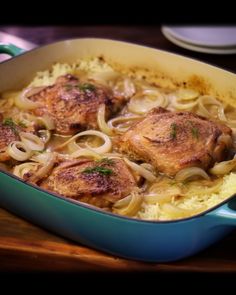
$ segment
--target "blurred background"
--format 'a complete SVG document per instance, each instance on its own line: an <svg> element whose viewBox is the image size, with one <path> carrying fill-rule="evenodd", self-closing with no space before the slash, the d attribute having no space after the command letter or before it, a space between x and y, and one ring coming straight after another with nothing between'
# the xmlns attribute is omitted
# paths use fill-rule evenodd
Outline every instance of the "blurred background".
<svg viewBox="0 0 236 295"><path fill-rule="evenodd" d="M38 25L0 25L0 42L5 43L13 43L27 50L56 41L74 38L92 37L113 39L131 42L160 49L165 50L197 59L226 69L231 71L236 72L236 45L228 43L226 53L220 49L220 54L205 52L208 50L203 50L204 52L199 52L199 45L196 50L196 45L192 44L197 40L193 40L191 45L187 39L187 43L175 36L169 32L163 30L163 26L161 24L155 25L143 25L139 24L135 25L121 24L112 25L103 24L91 25ZM232 43L236 36L236 32L232 31ZM1 57L2 60L8 58L6 55ZM16 38L13 36L21 38L29 42L24 42L23 40ZM231 29L235 29L236 27L231 25ZM212 38L211 32L208 38ZM220 35L224 38L224 33ZM196 36L199 38L204 35ZM172 25L172 33L174 33ZM217 43L214 47L218 46Z"/></svg>

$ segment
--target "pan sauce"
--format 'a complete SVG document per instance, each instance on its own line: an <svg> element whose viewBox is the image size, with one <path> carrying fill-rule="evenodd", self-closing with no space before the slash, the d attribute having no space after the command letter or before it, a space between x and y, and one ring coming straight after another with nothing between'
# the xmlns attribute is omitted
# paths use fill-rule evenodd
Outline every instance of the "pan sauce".
<svg viewBox="0 0 236 295"><path fill-rule="evenodd" d="M96 58L88 61L80 61L72 65L62 64L55 64L51 71L38 73L28 87L18 92L7 92L2 94L0 103L2 126L4 131L11 135L12 139L3 146L0 153L1 167L28 181L41 185L48 179L50 175L54 175L55 167L66 162L77 161L76 165L85 159L89 159L89 166L78 172L80 176L89 175L96 176L95 182L102 179L109 183L107 190L111 191L110 177L116 179L115 171L114 162L118 159L128 174L130 188L124 194L124 190L114 190L109 194L103 191L96 192L92 190L81 192L72 197L120 214L137 218L162 220L182 218L196 214L209 208L235 193L236 184L234 150L234 142L230 143L230 138L234 140L235 126L235 109L216 98L192 89L167 87L163 87L140 77L135 77L134 73L122 73L115 70L101 59ZM135 157L132 153L124 152L118 144L128 129L142 121L152 109L161 107L171 112L190 112L204 117L215 122L224 124L232 130L232 136L223 138L227 152L224 151L220 163L215 162L205 169L193 165L182 169L173 175L167 175L157 169L149 159ZM55 84L58 77L62 77L69 74L78 79L76 91L82 92L87 100L98 89L108 89L109 95L116 98L119 103L107 103L106 99L102 100L95 110L94 128L84 131L78 129L71 134L64 134L56 129L57 119L54 112L48 112L48 108L43 111L39 100L31 98L42 94L46 87ZM174 142L179 135L178 125L170 125L169 136ZM190 126L189 131L198 144L200 135L197 126ZM74 91L74 85L67 81L63 87L64 92ZM127 178L117 183L112 182L112 186L120 186ZM51 186L47 189L63 194ZM104 203L96 200L105 199ZM108 116L109 106L112 110ZM110 164L104 163L110 160Z"/></svg>

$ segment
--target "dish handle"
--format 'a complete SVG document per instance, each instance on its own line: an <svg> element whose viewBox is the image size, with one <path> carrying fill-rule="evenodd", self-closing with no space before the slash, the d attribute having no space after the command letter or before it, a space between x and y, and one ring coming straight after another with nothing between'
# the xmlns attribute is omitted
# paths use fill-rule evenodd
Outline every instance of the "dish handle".
<svg viewBox="0 0 236 295"><path fill-rule="evenodd" d="M24 52L25 50L16 46L12 44L6 44L0 43L0 54L7 54L13 57L18 55Z"/></svg>
<svg viewBox="0 0 236 295"><path fill-rule="evenodd" d="M211 217L216 218L219 220L220 224L232 225L236 226L236 202L228 202L223 205L208 213L207 215Z"/></svg>

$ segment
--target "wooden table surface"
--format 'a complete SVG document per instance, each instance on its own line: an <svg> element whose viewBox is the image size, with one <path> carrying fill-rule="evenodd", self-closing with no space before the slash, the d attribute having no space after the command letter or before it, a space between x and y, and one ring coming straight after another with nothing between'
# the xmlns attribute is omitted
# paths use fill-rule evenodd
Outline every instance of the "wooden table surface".
<svg viewBox="0 0 236 295"><path fill-rule="evenodd" d="M131 261L115 257L74 243L52 234L0 208L0 271L77 271L87 272L90 271L117 271L128 272L132 271L175 272L236 272L236 230L226 238L213 246L193 257L178 262L154 264ZM160 27L135 26L72 26L64 27L56 26L32 27L0 26L0 31L4 31L26 39L39 45L49 43L58 40L81 37L100 37L128 41L174 52L201 60L230 70L236 72L236 55L212 55L194 52L183 49L176 46L165 39L161 32Z"/></svg>

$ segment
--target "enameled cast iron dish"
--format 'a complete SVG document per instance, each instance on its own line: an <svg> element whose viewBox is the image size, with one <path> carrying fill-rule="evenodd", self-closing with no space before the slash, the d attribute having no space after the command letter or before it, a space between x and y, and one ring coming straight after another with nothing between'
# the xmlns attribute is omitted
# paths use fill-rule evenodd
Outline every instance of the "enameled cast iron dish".
<svg viewBox="0 0 236 295"><path fill-rule="evenodd" d="M0 172L0 206L41 226L63 236L86 245L120 256L132 259L154 262L174 261L194 254L221 239L234 229L236 222L236 201L233 197L210 210L196 216L176 221L157 222L137 220L108 213L85 204L54 195L24 182L5 172ZM41 47L20 55L10 60L0 64L0 92L25 86L32 78L35 72L49 68L53 62L66 62L71 63L80 58L102 55L107 59L128 66L136 66L145 67L172 78L177 82L190 81L204 85L212 93L221 97L226 96L232 100L236 100L236 75L215 67L187 58L159 50L122 42L98 39L79 39L64 41ZM0 52L6 52L14 56L23 52L12 45L0 47Z"/></svg>

